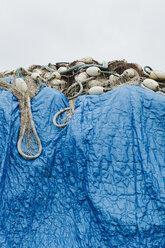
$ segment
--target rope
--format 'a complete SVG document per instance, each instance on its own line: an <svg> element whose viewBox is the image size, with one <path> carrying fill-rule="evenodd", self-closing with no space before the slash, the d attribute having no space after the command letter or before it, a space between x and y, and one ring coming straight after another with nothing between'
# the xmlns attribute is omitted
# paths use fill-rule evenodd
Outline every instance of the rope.
<svg viewBox="0 0 165 248"><path fill-rule="evenodd" d="M19 137L17 145L17 148L20 154L23 158L28 160L35 159L40 156L40 155L42 151L42 145L36 130L34 123L32 114L31 109L30 97L28 95L27 100L27 104L28 108L26 114L28 118L29 116L31 126L32 128L33 133L37 141L39 148L39 150L37 154L33 155L27 155L22 151L21 146L22 142L26 129L26 122L22 128L21 128Z"/></svg>
<svg viewBox="0 0 165 248"><path fill-rule="evenodd" d="M151 74L149 73L154 69L150 68L152 67L146 66L145 65L144 70L147 74ZM149 71L148 72L148 70L149 70Z"/></svg>
<svg viewBox="0 0 165 248"><path fill-rule="evenodd" d="M62 109L56 113L53 119L53 124L57 127L63 128L67 126L71 121L70 119L68 122L61 124L57 123L57 118L63 113L67 111L71 112L73 110L72 107L70 107Z"/></svg>
<svg viewBox="0 0 165 248"><path fill-rule="evenodd" d="M62 72L59 73L62 75L64 75L70 72L75 71L80 71L78 70L83 69L94 66L97 67L102 70L107 70L107 67L102 66L95 64L81 64L83 65L79 65L73 66L70 68Z"/></svg>
<svg viewBox="0 0 165 248"><path fill-rule="evenodd" d="M38 84L39 85L38 92L41 88L41 81L39 77L37 78Z"/></svg>
<svg viewBox="0 0 165 248"><path fill-rule="evenodd" d="M120 78L120 76L119 75L109 71L101 71L101 73L111 75L113 75Z"/></svg>
<svg viewBox="0 0 165 248"><path fill-rule="evenodd" d="M17 69L15 74L17 78L20 76L20 72L21 68L19 68Z"/></svg>
<svg viewBox="0 0 165 248"><path fill-rule="evenodd" d="M50 72L54 72L56 71L48 66L44 66L45 69Z"/></svg>
<svg viewBox="0 0 165 248"><path fill-rule="evenodd" d="M23 158L26 159L34 159L38 157L41 154L42 150L42 145L36 130L32 115L31 108L30 98L27 91L25 94L17 90L16 86L15 85L6 83L5 80L1 79L0 80L0 88L8 90L10 90L13 94L19 101L20 102L21 114L21 128L19 134L18 142L17 143L17 147L18 151ZM30 133L28 124L29 125L31 125L31 129L35 138L37 142L36 144L37 144L39 148L37 153L34 155L28 155L23 152L21 148L22 141L26 131L28 130L29 132ZM21 75L20 74L20 67L19 70L16 71L17 76ZM27 146L27 153L31 153L28 150L28 143ZM27 137L27 139L29 138L31 137ZM27 143L30 142L29 140Z"/></svg>
<svg viewBox="0 0 165 248"><path fill-rule="evenodd" d="M83 86L81 82L77 82L73 84L68 88L67 93L68 95L69 93L69 92L75 88L77 86L81 87L80 88L79 92L73 96L67 98L70 100L71 100L81 95L83 91Z"/></svg>
<svg viewBox="0 0 165 248"><path fill-rule="evenodd" d="M85 80L81 82L76 82L70 86L67 90L66 95L68 95L70 91L71 91L75 88L77 87L75 86L79 86L80 88L79 92L73 96L71 97L68 96L68 99L71 100L75 98L76 98L82 94L84 87L83 89L83 84L95 78L96 77L92 77L88 78Z"/></svg>

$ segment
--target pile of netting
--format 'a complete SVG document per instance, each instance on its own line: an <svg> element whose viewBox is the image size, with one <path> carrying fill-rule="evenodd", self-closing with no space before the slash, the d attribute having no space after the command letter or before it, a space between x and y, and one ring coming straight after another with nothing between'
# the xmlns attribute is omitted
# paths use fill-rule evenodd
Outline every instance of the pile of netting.
<svg viewBox="0 0 165 248"><path fill-rule="evenodd" d="M21 126L17 146L20 155L26 159L35 159L42 153L42 145L36 130L31 109L31 101L41 89L43 84L60 91L68 97L70 106L57 112L53 118L53 122L55 126L63 128L69 124L74 113L75 103L78 96L86 94L95 95L99 95L118 87L128 84L129 85L139 85L147 89L152 90L158 93L165 95L165 73L154 70L148 66L144 67L144 70L140 65L133 63L129 63L124 60L118 60L100 63L94 60L90 56L82 59L71 62L73 63L63 62L53 64L51 63L45 66L37 65L30 66L28 69L20 68L11 71L7 71L0 73L0 88L11 91L15 97L19 100L21 113ZM6 77L10 77L11 85L6 81Z"/></svg>

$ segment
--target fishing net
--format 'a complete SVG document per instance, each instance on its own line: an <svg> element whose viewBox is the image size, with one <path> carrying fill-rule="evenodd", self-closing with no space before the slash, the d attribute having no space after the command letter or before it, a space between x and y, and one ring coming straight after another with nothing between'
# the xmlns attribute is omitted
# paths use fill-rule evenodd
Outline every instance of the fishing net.
<svg viewBox="0 0 165 248"><path fill-rule="evenodd" d="M60 91L68 97L70 106L55 113L53 120L54 125L61 128L66 127L71 121L74 111L75 102L78 96L92 92L92 94L100 94L125 85L138 85L148 88L143 83L145 79L148 79L152 70L149 66L149 70L143 70L142 67L134 63L129 63L124 60L118 60L107 62L103 62L102 64L91 58L85 58L80 60L76 60L71 63L65 62L60 62L53 64L49 63L47 66L33 65L27 69L21 68L11 71L7 71L0 73L0 88L3 89L10 90L19 101L19 105L21 113L21 126L17 145L20 155L25 159L35 159L42 153L42 145L36 130L31 109L31 99L33 99L42 87L42 83L44 83L49 87L53 88ZM150 87L159 93L165 95L165 76L163 80L157 80L155 89ZM11 84L7 83L4 79L8 75L11 80ZM21 77L23 84L16 84ZM89 67L96 71L88 72Z"/></svg>

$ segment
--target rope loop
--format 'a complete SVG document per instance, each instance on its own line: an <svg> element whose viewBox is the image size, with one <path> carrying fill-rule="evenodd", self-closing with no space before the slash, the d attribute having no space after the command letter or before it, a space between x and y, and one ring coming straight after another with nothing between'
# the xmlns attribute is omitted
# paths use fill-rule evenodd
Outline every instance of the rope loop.
<svg viewBox="0 0 165 248"><path fill-rule="evenodd" d="M28 140L26 140L26 144L27 154L24 153L26 152L23 152L21 147L24 135L25 135L26 129L27 128L26 125L27 124L26 122L22 128L21 126L21 128L18 141L17 143L17 147L18 151L23 158L28 160L35 159L39 157L42 151L42 145L36 130L35 125L34 123L32 114L31 109L30 97L28 95L27 100L27 109L26 114L28 119L29 118L32 131L34 135L35 140L33 139L33 143L34 141L36 146L37 144L39 148L35 155L32 154L30 150L28 152L28 149L32 148L34 151L35 149L32 143L31 143L32 141L30 141L30 148L28 146Z"/></svg>
<svg viewBox="0 0 165 248"><path fill-rule="evenodd" d="M144 72L148 74L149 75L153 69L151 67L147 66L144 67Z"/></svg>
<svg viewBox="0 0 165 248"><path fill-rule="evenodd" d="M71 121L71 118L72 114L71 114L73 110L72 107L69 107L62 109L56 113L53 119L53 124L57 127L63 128L67 126ZM65 118L61 118L61 116L64 112L68 112L68 116L66 116L66 119L70 118L68 119L70 119L69 121L65 120L64 119L63 123L60 124L57 120L59 117L59 119L63 119Z"/></svg>

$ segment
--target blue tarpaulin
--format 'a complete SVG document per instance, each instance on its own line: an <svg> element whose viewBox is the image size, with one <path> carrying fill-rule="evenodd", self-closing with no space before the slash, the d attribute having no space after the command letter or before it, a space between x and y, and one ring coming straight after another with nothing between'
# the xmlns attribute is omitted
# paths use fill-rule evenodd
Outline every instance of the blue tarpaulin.
<svg viewBox="0 0 165 248"><path fill-rule="evenodd" d="M63 94L56 90L46 87L42 88L32 102L32 112L36 128L43 146L41 157L31 161L25 160L18 154L17 144L20 127L20 113L18 100L8 91L0 90L0 235L0 248L112 248L135 248L165 248L165 97L157 93L144 89L139 86L124 86L99 96L82 96L77 99L75 112L71 123L63 130L53 125L53 117L57 111L68 106L68 100Z"/></svg>

